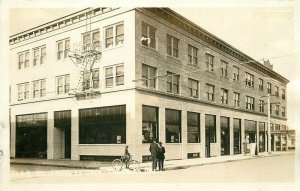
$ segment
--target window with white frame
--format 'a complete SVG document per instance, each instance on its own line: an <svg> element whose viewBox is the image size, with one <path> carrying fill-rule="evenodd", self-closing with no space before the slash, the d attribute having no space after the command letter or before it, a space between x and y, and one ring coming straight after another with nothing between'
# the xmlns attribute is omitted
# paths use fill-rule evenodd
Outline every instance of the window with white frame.
<svg viewBox="0 0 300 191"><path fill-rule="evenodd" d="M264 101L263 100L259 100L259 110L260 112L264 112Z"/></svg>
<svg viewBox="0 0 300 191"><path fill-rule="evenodd" d="M190 94L191 97L198 98L199 96L199 81L195 80L189 78L188 81L188 87Z"/></svg>
<svg viewBox="0 0 300 191"><path fill-rule="evenodd" d="M179 39L176 38L168 34L167 35L167 54L174 57L178 58L179 56Z"/></svg>
<svg viewBox="0 0 300 191"><path fill-rule="evenodd" d="M264 87L263 89L263 79L259 78L259 90L262 91L263 91Z"/></svg>
<svg viewBox="0 0 300 191"><path fill-rule="evenodd" d="M92 88L93 89L98 89L99 87L99 69L92 69L91 73L90 71L86 71L82 73L82 80L83 78L82 83L82 90L85 91L83 90L88 90Z"/></svg>
<svg viewBox="0 0 300 191"><path fill-rule="evenodd" d="M29 99L29 84L28 82L26 83L19 84L17 85L18 91L18 101L20 101L24 100Z"/></svg>
<svg viewBox="0 0 300 191"><path fill-rule="evenodd" d="M56 79L56 90L58 95L63 94L65 94L69 92L70 88L70 75L64 75L60 76L57 76Z"/></svg>
<svg viewBox="0 0 300 191"><path fill-rule="evenodd" d="M108 48L120 45L124 43L124 25L123 23L119 23L105 28L105 48Z"/></svg>
<svg viewBox="0 0 300 191"><path fill-rule="evenodd" d="M167 92L173 93L175 94L179 94L179 83L180 75L169 72L167 72Z"/></svg>
<svg viewBox="0 0 300 191"><path fill-rule="evenodd" d="M206 96L208 101L214 101L214 85L208 84L206 84Z"/></svg>
<svg viewBox="0 0 300 191"><path fill-rule="evenodd" d="M282 99L285 99L285 89L282 89Z"/></svg>
<svg viewBox="0 0 300 191"><path fill-rule="evenodd" d="M43 47L38 47L33 49L33 66L35 66L39 64L41 64L41 65L45 63L46 51L46 46L41 46Z"/></svg>
<svg viewBox="0 0 300 191"><path fill-rule="evenodd" d="M275 114L278 115L279 115L279 105L276 105L275 108Z"/></svg>
<svg viewBox="0 0 300 191"><path fill-rule="evenodd" d="M228 104L228 90L226 89L221 88L221 103L226 104Z"/></svg>
<svg viewBox="0 0 300 191"><path fill-rule="evenodd" d="M286 115L285 111L285 107L282 107L282 117L285 117Z"/></svg>
<svg viewBox="0 0 300 191"><path fill-rule="evenodd" d="M18 56L18 66L19 70L23 68L25 68L29 67L29 51L24 51L26 52L19 53Z"/></svg>
<svg viewBox="0 0 300 191"><path fill-rule="evenodd" d="M207 53L205 55L205 59L207 67L207 70L213 72L214 70L214 56L211 55Z"/></svg>
<svg viewBox="0 0 300 191"><path fill-rule="evenodd" d="M193 65L197 65L198 63L198 48L194 47L195 46L188 45L188 63Z"/></svg>
<svg viewBox="0 0 300 191"><path fill-rule="evenodd" d="M239 107L240 105L240 94L235 92L234 93L234 105L235 107Z"/></svg>
<svg viewBox="0 0 300 191"><path fill-rule="evenodd" d="M239 68L235 66L233 66L233 80L235 81L239 81Z"/></svg>
<svg viewBox="0 0 300 191"><path fill-rule="evenodd" d="M221 61L221 66L222 64L221 71L221 75L225 77L227 77L228 73L228 63L222 60Z"/></svg>
<svg viewBox="0 0 300 191"><path fill-rule="evenodd" d="M142 64L142 85L149 88L156 88L156 82L157 68L144 64Z"/></svg>
<svg viewBox="0 0 300 191"><path fill-rule="evenodd" d="M272 93L271 84L272 83L267 82L267 90L268 94L271 94Z"/></svg>
<svg viewBox="0 0 300 191"><path fill-rule="evenodd" d="M155 28L152 26L144 22L142 22L142 38L141 42L143 46L151 47L151 48L155 49L156 47L156 28Z"/></svg>
<svg viewBox="0 0 300 191"><path fill-rule="evenodd" d="M57 60L63 59L68 57L68 55L70 51L70 40L69 38L67 39L61 40L57 42Z"/></svg>
<svg viewBox="0 0 300 191"><path fill-rule="evenodd" d="M44 97L46 94L46 80L44 79L40 80L36 80L32 82L33 86L33 98Z"/></svg>
<svg viewBox="0 0 300 191"><path fill-rule="evenodd" d="M99 30L93 30L95 31L91 31L83 33L82 36L83 47L84 51L95 50L100 49L100 35Z"/></svg>
<svg viewBox="0 0 300 191"><path fill-rule="evenodd" d="M247 72L245 72L245 85L250 87L254 87L254 75L251 74Z"/></svg>
<svg viewBox="0 0 300 191"><path fill-rule="evenodd" d="M254 110L254 98L249 96L246 96L246 109L250 110Z"/></svg>
<svg viewBox="0 0 300 191"><path fill-rule="evenodd" d="M275 96L279 97L279 87L277 86L275 86L275 91L274 92Z"/></svg>
<svg viewBox="0 0 300 191"><path fill-rule="evenodd" d="M108 88L115 86L124 85L124 65L117 65L119 66L114 66L106 67L105 70L105 87Z"/></svg>

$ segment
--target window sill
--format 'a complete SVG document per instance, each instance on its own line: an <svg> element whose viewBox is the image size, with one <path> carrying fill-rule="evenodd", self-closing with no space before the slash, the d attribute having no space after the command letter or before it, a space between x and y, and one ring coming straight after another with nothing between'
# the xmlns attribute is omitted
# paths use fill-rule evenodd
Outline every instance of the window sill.
<svg viewBox="0 0 300 191"><path fill-rule="evenodd" d="M141 47L142 47L151 51L153 51L157 53L158 53L158 50L155 48L151 48L153 47L146 46L142 44L141 43Z"/></svg>
<svg viewBox="0 0 300 191"><path fill-rule="evenodd" d="M125 46L124 43L123 44L110 47L105 48L104 47L103 52L106 51L112 50L115 49L120 48Z"/></svg>
<svg viewBox="0 0 300 191"><path fill-rule="evenodd" d="M166 54L166 57L169 58L173 59L179 62L180 62L180 61L179 57L175 57L168 54Z"/></svg>

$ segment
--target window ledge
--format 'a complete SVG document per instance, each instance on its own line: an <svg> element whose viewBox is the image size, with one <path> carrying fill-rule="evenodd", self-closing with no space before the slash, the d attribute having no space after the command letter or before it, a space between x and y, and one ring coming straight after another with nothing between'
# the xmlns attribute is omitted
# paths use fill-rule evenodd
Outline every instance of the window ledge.
<svg viewBox="0 0 300 191"><path fill-rule="evenodd" d="M158 50L155 48L154 48L140 44L142 45L140 46L151 51L158 53Z"/></svg>
<svg viewBox="0 0 300 191"><path fill-rule="evenodd" d="M179 62L181 62L179 58L180 57L175 57L168 54L166 54L166 57L169 58L173 59Z"/></svg>

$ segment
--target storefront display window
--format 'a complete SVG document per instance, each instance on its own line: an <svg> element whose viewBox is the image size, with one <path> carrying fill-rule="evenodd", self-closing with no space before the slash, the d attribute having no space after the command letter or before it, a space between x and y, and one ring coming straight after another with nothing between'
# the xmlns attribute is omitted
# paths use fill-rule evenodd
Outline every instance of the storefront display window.
<svg viewBox="0 0 300 191"><path fill-rule="evenodd" d="M241 120L239 119L233 119L234 136L234 154L240 154L241 152Z"/></svg>
<svg viewBox="0 0 300 191"><path fill-rule="evenodd" d="M165 114L166 120L165 118L166 124L166 143L180 143L181 141L181 111L178 110L166 109Z"/></svg>
<svg viewBox="0 0 300 191"><path fill-rule="evenodd" d="M200 114L198 113L191 112L187 112L187 133L188 143L200 143Z"/></svg>
<svg viewBox="0 0 300 191"><path fill-rule="evenodd" d="M145 143L150 143L154 140L152 139L158 139L158 108L156 107L147 106L143 106L142 112L142 142Z"/></svg>

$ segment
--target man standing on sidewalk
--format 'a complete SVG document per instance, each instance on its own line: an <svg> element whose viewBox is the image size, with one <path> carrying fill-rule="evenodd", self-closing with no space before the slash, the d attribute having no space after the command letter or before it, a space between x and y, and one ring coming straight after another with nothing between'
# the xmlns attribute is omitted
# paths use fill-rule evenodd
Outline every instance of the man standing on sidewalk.
<svg viewBox="0 0 300 191"><path fill-rule="evenodd" d="M153 141L150 145L149 151L150 151L152 159L152 171L156 170L157 164L157 156L158 146L155 139L153 139Z"/></svg>

